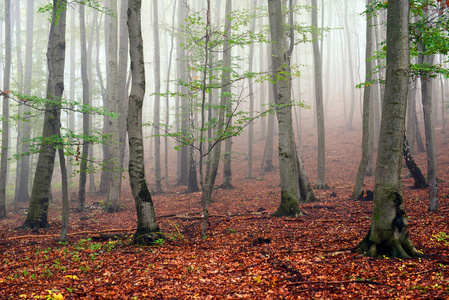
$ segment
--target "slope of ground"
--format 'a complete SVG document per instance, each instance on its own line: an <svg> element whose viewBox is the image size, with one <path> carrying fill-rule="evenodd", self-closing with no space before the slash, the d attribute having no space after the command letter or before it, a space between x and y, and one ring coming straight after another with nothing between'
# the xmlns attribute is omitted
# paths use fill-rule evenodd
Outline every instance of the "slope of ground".
<svg viewBox="0 0 449 300"><path fill-rule="evenodd" d="M320 202L300 205L304 215L296 219L270 217L280 202L279 176L277 172L265 174L263 178L245 179L246 169L244 135L234 145L234 190L216 190L210 208L211 216L207 240L200 238L201 193L185 194L183 187L173 187L176 179L170 178L171 188L167 193L153 196L160 229L166 234L166 240L146 248L129 245L129 240L121 236L125 234L132 234L135 223L134 202L125 181L122 203L123 210L116 214L104 214L101 209L102 197L92 195L87 203L95 203L83 213L71 213L69 244L64 246L56 242L61 223L59 200L52 203L50 209L51 228L37 232L12 230L22 224L26 215L25 209L9 213L7 219L0 221L0 299L187 299L363 299L445 299L449 298L449 219L448 180L449 148L441 140L441 131L437 132L438 149L440 210L436 213L428 213L428 190L412 190L413 181L404 175L403 191L411 238L418 249L424 253L423 258L407 260L365 258L349 251L367 234L372 210L372 202L349 200L360 156L360 131L347 131L339 122L329 121L327 129L327 156L326 177L331 189L317 192ZM311 181L315 182L316 158L316 134L312 127L305 125L302 137L302 156ZM258 140L255 144L254 176L259 176L259 166L264 143ZM425 174L426 153L416 153L415 158ZM366 189L372 189L374 178L367 178ZM107 240L99 232L113 232ZM305 118L304 124L313 124L312 119ZM151 182L151 170L147 171Z"/></svg>

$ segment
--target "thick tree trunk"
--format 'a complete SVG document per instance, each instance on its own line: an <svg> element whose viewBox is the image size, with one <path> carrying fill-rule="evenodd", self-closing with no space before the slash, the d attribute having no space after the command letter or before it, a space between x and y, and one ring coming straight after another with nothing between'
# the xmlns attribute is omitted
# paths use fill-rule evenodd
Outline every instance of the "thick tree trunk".
<svg viewBox="0 0 449 300"><path fill-rule="evenodd" d="M281 202L279 207L273 216L296 216L300 214L299 207L299 192L297 172L295 170L295 156L293 140L292 141L293 133L291 107L291 88L290 59L286 45L281 0L269 0L268 2L272 47L272 56L273 68L277 79L276 95L275 100L278 107L276 108L279 130L279 163L281 183Z"/></svg>
<svg viewBox="0 0 449 300"><path fill-rule="evenodd" d="M376 257L380 255L386 255L394 257L407 258L419 255L418 251L414 248L408 233L408 225L404 209L401 187L401 176L403 143L409 74L409 4L407 0L398 0L388 2L387 35L387 62L386 85L382 117L375 181L374 203L371 227L366 237L357 247L358 251L372 257Z"/></svg>
<svg viewBox="0 0 449 300"><path fill-rule="evenodd" d="M368 164L370 160L369 142L370 140L370 121L371 115L370 109L372 100L371 85L370 83L364 87L363 110L362 128L363 132L362 143L362 156L357 173L355 185L352 195L352 199L359 199L361 194L363 193L363 188L364 180ZM372 78L371 74L373 67L373 63L369 58L373 55L372 22L372 17L367 17L366 36L366 58L365 62L366 76L366 82L370 82ZM368 0L368 5L372 4L372 0Z"/></svg>
<svg viewBox="0 0 449 300"><path fill-rule="evenodd" d="M55 148L52 142L45 142L59 133L60 108L58 105L46 105L43 129L43 142L40 150L35 173L28 214L23 226L36 229L46 227L49 225L47 220L49 200L51 192L51 179L53 174L53 170L55 157ZM48 68L49 72L47 90L47 98L56 101L60 101L64 88L65 39L66 17L66 12L67 2L63 1L53 0L53 12L47 54Z"/></svg>
<svg viewBox="0 0 449 300"><path fill-rule="evenodd" d="M9 101L7 92L9 89L11 68L12 54L11 21L11 4L10 0L6 0L5 3L5 65L3 83L3 91L2 121L2 134L0 166L0 219L6 218L6 194L7 172L7 163L9 136Z"/></svg>
<svg viewBox="0 0 449 300"><path fill-rule="evenodd" d="M144 153L142 129L142 108L145 92L145 68L143 52L143 44L141 26L141 0L128 0L128 26L130 46L131 67L132 77L132 85L129 100L128 116L127 120L128 128L129 150L130 154L129 161L129 177L132 193L135 201L137 214L137 230L134 236L135 243L142 245L151 245L156 240L162 237L158 226L156 220L152 199L146 183L144 167Z"/></svg>

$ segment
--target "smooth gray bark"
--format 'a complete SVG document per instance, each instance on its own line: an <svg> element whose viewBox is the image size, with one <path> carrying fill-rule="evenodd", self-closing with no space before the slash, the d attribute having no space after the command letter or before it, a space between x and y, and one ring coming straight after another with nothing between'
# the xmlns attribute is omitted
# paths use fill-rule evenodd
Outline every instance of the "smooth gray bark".
<svg viewBox="0 0 449 300"><path fill-rule="evenodd" d="M47 140L59 134L60 114L60 106L48 104L46 106L42 136L43 140L40 150L35 173L30 203L27 216L23 226L35 229L40 228L48 227L48 208L51 189L51 181L53 173L55 154L55 145ZM48 73L47 98L60 102L64 88L65 39L66 19L66 12L67 2L63 1L53 0L53 11L49 39L47 54Z"/></svg>
<svg viewBox="0 0 449 300"><path fill-rule="evenodd" d="M141 22L141 0L128 0L128 16L129 46L131 61L132 84L129 98L128 115L127 121L128 127L129 153L129 177L132 193L135 201L137 216L137 230L134 236L135 243L143 245L149 245L153 244L155 240L161 238L156 220L152 198L146 183L144 167L144 153L142 129L142 109L145 92L145 66L143 53L144 49L142 37Z"/></svg>
<svg viewBox="0 0 449 300"><path fill-rule="evenodd" d="M107 196L104 206L104 210L108 212L116 212L121 208L119 207L121 192L121 170L122 166L121 159L119 129L119 122L118 118L107 117L109 125L108 126L109 134L111 135L109 148L111 157L110 160L109 178ZM119 86L118 75L118 35L117 0L110 0L110 8L114 16L110 18L109 27L108 53L109 55L108 60L109 70L108 75L109 105L109 111L120 114L122 113L119 109L119 102L124 100L118 97ZM121 84L119 88L124 88Z"/></svg>
<svg viewBox="0 0 449 300"><path fill-rule="evenodd" d="M153 0L153 33L154 55L154 80L155 88L153 116L154 130L154 176L153 193L162 193L161 176L161 149L160 126L160 105L161 99L160 95L161 91L161 81L160 58L159 28L158 5L158 0Z"/></svg>
<svg viewBox="0 0 449 300"><path fill-rule="evenodd" d="M283 18L282 6L280 0L268 0L269 17L272 45L272 62L277 85L276 89L275 102L278 107L276 108L279 130L279 144L278 148L279 154L279 163L281 183L281 202L279 207L273 216L296 216L300 214L299 207L299 197L300 197L298 184L299 180L295 171L295 159L296 153L294 152L292 119L291 106L291 88L290 59L286 43Z"/></svg>
<svg viewBox="0 0 449 300"><path fill-rule="evenodd" d="M86 106L90 105L90 91L88 74L87 67L87 51L86 32L85 9L83 3L79 7L80 33L81 59L81 75L82 79L83 99L83 105ZM87 162L89 151L89 144L84 138L83 140L80 168L79 183L78 200L77 211L83 211L85 207L86 186L87 174ZM86 138L89 134L90 113L83 113L83 134Z"/></svg>
<svg viewBox="0 0 449 300"><path fill-rule="evenodd" d="M350 94L350 102L349 111L347 117L347 121L346 125L348 130L353 130L353 117L355 102L355 83L354 79L353 60L352 55L353 57L353 51L351 39L351 33L350 28L348 22L348 1L343 1L344 3L345 15L344 19L345 27L345 31L347 47L347 53L349 72Z"/></svg>
<svg viewBox="0 0 449 300"><path fill-rule="evenodd" d="M317 129L318 145L317 176L316 189L325 189L329 188L325 180L325 126L324 117L323 94L322 71L322 57L320 51L318 33L316 30L312 33L313 45L314 69L315 90ZM317 0L311 0L312 8L312 26L318 28L317 4Z"/></svg>
<svg viewBox="0 0 449 300"><path fill-rule="evenodd" d="M387 33L387 65L385 95L383 107L375 181L374 202L371 227L366 237L358 246L358 251L372 257L384 255L402 258L407 258L420 255L414 247L408 234L408 225L404 209L401 187L401 177L403 144L409 75L410 58L409 53L409 2L405 0L397 0L388 2Z"/></svg>
<svg viewBox="0 0 449 300"><path fill-rule="evenodd" d="M24 95L31 95L33 62L33 40L34 18L34 0L27 0L27 14L26 37L25 67L24 82ZM19 185L17 196L17 201L20 203L26 203L30 200L28 184L29 186L30 158L28 154L21 157L21 163ZM23 122L22 133L22 138L21 153L28 153L30 149L29 140L31 136L31 124L29 115L30 113L30 107L24 105L23 113L23 117L27 121Z"/></svg>
<svg viewBox="0 0 449 300"><path fill-rule="evenodd" d="M225 189L233 189L232 178L232 137L228 137L225 142L225 146L223 158L223 182L221 187ZM226 96L226 110L227 114L226 123L228 126L232 126L232 116L233 112L232 96ZM231 59L227 61L227 64L223 64L223 68L232 69L232 46L228 46L227 48L223 48L225 52L230 52ZM232 10L232 0L226 0L226 16L230 17ZM232 24L233 22L231 18L230 23L226 25L226 30L229 36L233 35L232 34ZM232 89L230 87L227 93L232 93Z"/></svg>
<svg viewBox="0 0 449 300"><path fill-rule="evenodd" d="M11 65L12 57L11 17L11 4L10 0L5 0L5 67L3 75L3 94L2 119L3 117L2 126L2 136L0 166L0 219L6 218L6 192L7 170L7 162L9 138L9 104L8 93L10 86Z"/></svg>
<svg viewBox="0 0 449 300"><path fill-rule="evenodd" d="M370 153L369 149L370 143L370 128L371 110L370 110L372 99L371 84L367 84L364 88L363 108L362 131L362 155L358 170L354 189L352 195L352 199L358 199L362 195L363 197L363 190L364 180L368 164L370 161ZM367 17L366 30L366 52L365 56L366 82L370 82L372 79L371 71L373 68L373 62L369 59L373 54L373 46L372 17ZM368 0L367 6L371 4L373 0Z"/></svg>
<svg viewBox="0 0 449 300"><path fill-rule="evenodd" d="M248 126L248 146L247 161L247 165L246 178L252 178L253 152L254 132L254 125L252 121ZM252 77L248 78L249 98L249 118L253 120L254 114L254 103L255 99L254 94L253 82ZM249 61L248 71L253 73L253 62L254 50L255 46L253 42L249 45L249 53L248 57ZM257 0L253 0L251 10L254 15L256 8L257 4ZM256 23L253 17L250 29L253 33L255 30Z"/></svg>

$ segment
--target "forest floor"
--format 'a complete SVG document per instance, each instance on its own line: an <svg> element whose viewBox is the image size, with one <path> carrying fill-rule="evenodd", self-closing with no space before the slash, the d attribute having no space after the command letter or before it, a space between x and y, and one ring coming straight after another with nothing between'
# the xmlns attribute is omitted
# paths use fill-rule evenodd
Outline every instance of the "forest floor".
<svg viewBox="0 0 449 300"><path fill-rule="evenodd" d="M279 204L280 194L278 170L253 179L244 179L246 175L245 134L235 141L233 171L235 190L216 189L210 208L211 215L207 239L200 238L201 193L186 194L183 187L175 187L174 174L170 181L170 191L153 197L159 226L166 236L165 241L160 240L152 247L132 246L124 235L132 234L136 223L134 203L126 180L123 186L122 211L114 214L103 213L101 206L104 196L91 195L88 200L89 208L83 213L71 212L69 244L63 245L58 242L61 220L60 200L56 199L50 206L50 228L34 232L14 229L22 224L26 216L26 207L9 213L7 219L0 221L0 299L268 299L449 299L449 146L442 143L441 126L437 125L439 193L439 212L428 213L428 190L412 190L413 180L406 178L404 169L403 193L411 238L416 248L423 252L423 258L403 260L384 257L379 259L367 258L350 251L366 236L370 226L373 202L349 200L360 157L361 132L355 130L349 131L337 121L329 121L327 125L327 154L326 177L331 189L315 191L320 201L299 206L304 215L297 218L274 218L270 216ZM311 183L316 181L316 133L310 117L303 122L302 155ZM259 176L260 163L264 142L258 139L255 143L254 176ZM415 153L414 158L426 174L426 153ZM374 177L366 179L366 189L372 189ZM148 170L148 178L151 183L152 171ZM104 233L113 233L105 240Z"/></svg>

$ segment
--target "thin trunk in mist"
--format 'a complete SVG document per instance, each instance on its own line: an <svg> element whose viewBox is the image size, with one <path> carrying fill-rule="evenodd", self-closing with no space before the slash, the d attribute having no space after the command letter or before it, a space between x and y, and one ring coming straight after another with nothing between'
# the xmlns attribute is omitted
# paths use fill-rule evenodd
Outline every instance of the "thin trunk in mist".
<svg viewBox="0 0 449 300"><path fill-rule="evenodd" d="M409 148L412 154L414 152L414 148L416 137L416 127L415 123L416 119L415 117L417 112L416 111L416 80L415 80L410 83L409 84L408 98L407 111L407 130L408 142Z"/></svg>
<svg viewBox="0 0 449 300"><path fill-rule="evenodd" d="M247 167L246 178L252 178L253 153L254 130L253 121L248 126L248 146L247 163ZM254 116L254 94L253 81L250 76L248 80L249 90L249 117L251 121ZM250 73L253 72L254 43L252 42L249 47L249 56L248 54L249 63L248 70ZM257 0L252 0L252 12L254 15L256 8ZM250 29L254 33L256 24L253 17Z"/></svg>
<svg viewBox="0 0 449 300"><path fill-rule="evenodd" d="M17 67L16 65L17 73L16 71L17 77L16 81L18 86L18 92L23 93L24 70L22 54L21 28L21 21L20 0L15 0L15 12L14 17L16 20L15 27L16 47ZM16 164L14 203L15 207L19 206L18 205L18 189L19 185L21 164L21 160L17 159ZM17 132L16 153L20 153L20 144L24 142L22 136L23 138L23 131L22 120L17 120L16 123L17 128ZM23 116L23 107L22 105L18 107L18 114Z"/></svg>
<svg viewBox="0 0 449 300"><path fill-rule="evenodd" d="M373 32L372 28L373 22L371 17L367 17L366 26L366 46L365 63L366 77L365 82L369 82L364 87L363 109L362 128L362 157L357 172L355 186L352 195L353 200L363 197L363 190L364 180L368 164L372 155L370 148L371 143L370 142L370 120L372 115L371 108L373 99L372 98L371 82L372 78L371 71L373 68L373 62L369 59L373 54ZM367 6L371 5L373 0L367 0Z"/></svg>
<svg viewBox="0 0 449 300"><path fill-rule="evenodd" d="M154 130L154 161L154 176L153 193L162 193L161 176L161 155L160 120L160 103L161 99L160 95L161 91L161 85L160 54L159 29L158 4L158 0L153 0L153 33L154 55L154 81L155 87L153 116Z"/></svg>
<svg viewBox="0 0 449 300"><path fill-rule="evenodd" d="M44 142L41 146L35 172L34 180L27 217L22 227L37 229L49 226L48 219L48 208L51 191L51 181L53 172L55 157L55 146L51 143ZM55 101L60 101L63 94L64 86L65 39L66 19L66 12L67 2L63 1L53 0L53 11L47 53L48 75L47 93L46 98ZM60 125L60 109L59 105L46 104L42 136L44 140L51 140L54 135L60 135L59 127Z"/></svg>
<svg viewBox="0 0 449 300"><path fill-rule="evenodd" d="M109 165L109 179L107 191L107 197L104 206L104 210L108 212L117 212L120 208L121 184L121 173L122 164L121 159L119 125L119 119L117 118L107 117L109 125L108 127L110 136L110 153L111 157ZM118 67L118 33L117 0L110 0L110 9L114 16L109 19L108 63L109 67L108 77L109 105L109 111L118 114L124 113L120 110L120 102L124 100L119 98L118 93L119 90L124 88L123 82L119 82L118 76L119 72ZM121 77L126 80L126 75ZM120 72L126 72L125 70L120 70Z"/></svg>
<svg viewBox="0 0 449 300"><path fill-rule="evenodd" d="M128 0L128 16L129 46L131 61L132 85L129 97L128 116L127 120L128 128L129 152L129 179L133 196L135 201L137 216L137 229L134 235L134 242L141 245L152 245L156 239L162 238L157 223L152 199L145 180L144 155L142 128L142 109L145 92L145 77L144 48L142 37L141 22L141 0Z"/></svg>
<svg viewBox="0 0 449 300"><path fill-rule="evenodd" d="M33 62L33 39L34 17L34 0L28 0L27 3L26 47L25 58L24 91L25 95L31 95ZM30 160L29 154L21 157L21 163L19 185L17 196L17 201L20 203L25 203L30 200L28 184L29 186ZM29 153L30 147L29 141L31 136L31 122L29 115L31 111L30 107L25 105L23 111L23 116L24 120L22 130L22 138L21 153Z"/></svg>
<svg viewBox="0 0 449 300"><path fill-rule="evenodd" d="M86 141L86 138L89 134L90 113L83 113L83 135L84 137L82 147L81 161L80 166L79 185L78 200L77 211L83 211L85 207L86 182L87 178L87 162L89 151L89 142ZM81 75L82 79L83 99L83 105L86 106L90 105L90 91L88 74L87 69L87 53L86 30L85 13L85 9L83 3L79 7L80 29L81 62Z"/></svg>
<svg viewBox="0 0 449 300"><path fill-rule="evenodd" d="M441 99L441 108L442 118L443 136L443 143L446 144L448 143L446 129L446 125L445 106L445 86L444 82L443 75L440 75L440 81Z"/></svg>
<svg viewBox="0 0 449 300"><path fill-rule="evenodd" d="M205 184L202 184L203 192L202 196L203 212L203 217L202 236L206 236L207 222L208 214L207 205L211 200L221 155L221 140L225 123L225 107L230 97L231 87L231 74L229 68L222 68L221 94L219 106L220 106L218 117L218 121L216 129L215 145L212 152L212 157L210 165L210 173L205 179ZM229 41L231 37L231 18L229 17L231 13L231 1L227 0L226 2L225 17L225 28L223 44L223 66L230 65L231 63L231 51L226 51L229 47ZM208 11L210 11L210 1L208 1ZM202 168L201 163L200 164L200 168ZM211 151L210 147L208 150Z"/></svg>
<svg viewBox="0 0 449 300"><path fill-rule="evenodd" d="M344 6L345 10L344 11L345 33L347 46L348 60L349 75L350 93L350 102L349 111L347 117L347 122L346 126L348 130L353 130L353 117L355 102L355 87L354 74L352 54L352 50L351 33L349 28L348 19L348 1L344 1Z"/></svg>
<svg viewBox="0 0 449 300"><path fill-rule="evenodd" d="M318 144L317 176L316 189L325 189L329 188L325 180L325 127L324 116L323 95L322 72L322 57L320 53L318 34L316 30L312 33L313 45L314 69L314 79L316 107L317 130ZM311 0L312 10L312 26L318 28L317 0Z"/></svg>
<svg viewBox="0 0 449 300"><path fill-rule="evenodd" d="M70 18L70 54L69 58L70 62L69 79L69 97L70 101L76 101L75 96L76 98L76 90L75 86L76 82L76 40L78 36L76 29L76 14L77 14L75 9L71 9ZM69 110L68 115L68 126L71 131L76 135L76 126L75 113ZM67 165L67 173L71 175L73 172L73 165L69 163ZM71 182L71 177L69 175L68 182L69 187ZM73 198L74 202L78 198ZM69 107L73 108L73 104Z"/></svg>
<svg viewBox="0 0 449 300"><path fill-rule="evenodd" d="M414 179L414 184L413 188L417 189L421 189L429 187L429 186L419 167L414 160L410 152L410 149L408 143L407 134L405 134L404 137L404 145L403 152L405 162L410 173Z"/></svg>
<svg viewBox="0 0 449 300"><path fill-rule="evenodd" d="M59 240L59 242L67 242L67 236L69 224L69 215L68 182L68 177L64 152L64 148L59 148L58 151L60 163L61 173L62 197L62 207L61 230Z"/></svg>
<svg viewBox="0 0 449 300"><path fill-rule="evenodd" d="M167 69L166 92L167 94L165 100L165 133L169 133L170 123L170 109L169 102L170 96L168 92L170 89L170 76L172 64L172 59L174 47L175 27L175 15L177 3L177 0L175 0L173 7L172 23L171 36L171 44L170 48L168 65ZM167 192L169 187L168 174L168 137L169 136L165 135L164 140L164 149L165 171L165 191Z"/></svg>
<svg viewBox="0 0 449 300"><path fill-rule="evenodd" d="M3 117L2 126L2 140L1 147L2 145L0 164L1 162L0 171L0 219L6 218L6 190L7 168L8 145L9 139L9 126L8 122L9 118L9 101L7 91L9 92L10 84L12 52L11 21L11 4L10 0L5 0L5 62L3 84L3 93L2 119Z"/></svg>
<svg viewBox="0 0 449 300"><path fill-rule="evenodd" d="M233 189L232 178L232 170L231 166L232 158L232 137L228 137L225 142L225 146L223 166L223 182L220 188L229 189ZM232 126L232 119L233 109L232 96L226 96L226 102L225 104L226 108L226 112L228 116L226 122L227 126ZM223 49L225 52L229 52L231 59L227 61L227 65L223 63L223 67L227 69L232 69L232 46L229 46ZM231 19L230 15L232 11L232 0L226 0L226 14L227 18ZM229 24L226 25L226 30L230 36L232 35L231 31L232 23L232 19ZM227 93L232 94L232 88L230 87Z"/></svg>
<svg viewBox="0 0 449 300"><path fill-rule="evenodd" d="M423 108L426 142L428 170L427 174L429 187L429 211L434 212L438 210L438 200L437 177L436 171L437 171L436 153L435 144L435 121L433 118L432 87L432 79L421 77L421 91ZM418 58L420 64L424 64L427 66L432 66L434 62L434 55L419 55Z"/></svg>
<svg viewBox="0 0 449 300"><path fill-rule="evenodd" d="M97 73L102 89L103 106L107 111L111 111L111 103L110 94L112 88L110 84L111 80L110 75L110 66L108 62L106 65L106 81L104 85L100 67L100 49L99 45L100 41L99 33L101 21L99 22L97 32L97 63L96 65ZM103 195L108 193L108 188L111 171L113 167L111 161L111 152L109 143L105 142L102 145L102 169L98 193ZM104 24L105 47L106 59L110 58L109 48L110 46L110 26L106 25L112 23L111 18L117 18L107 15L106 14ZM110 133L110 124L108 116L103 116L103 125L102 134L106 135Z"/></svg>
<svg viewBox="0 0 449 300"><path fill-rule="evenodd" d="M96 79L93 75L93 70L94 66L93 61L94 36L95 31L94 29L96 25L98 18L98 11L94 9L92 23L88 40L87 54L88 76L91 87L95 87L99 86ZM89 172L89 192L92 193L96 191L95 180L95 172ZM94 170L94 144L90 148L88 155L88 159L89 169ZM91 115L89 118L89 122L88 126L90 131L92 130L93 122L93 118ZM93 93L91 88L90 90L90 104L93 105Z"/></svg>
<svg viewBox="0 0 449 300"><path fill-rule="evenodd" d="M187 82L187 54L185 48L180 45L185 43L185 31L181 26L185 24L185 20L187 17L188 0L183 0L178 3L178 45L177 50L178 72L178 78L183 82ZM178 160L178 185L188 185L188 147L185 145L178 145L182 146L178 153L179 153ZM176 116L180 123L179 128L182 133L187 135L189 123L189 110L188 97L179 97L180 113ZM188 95L187 87L180 85L179 87L181 95ZM183 141L189 137L180 136Z"/></svg>

